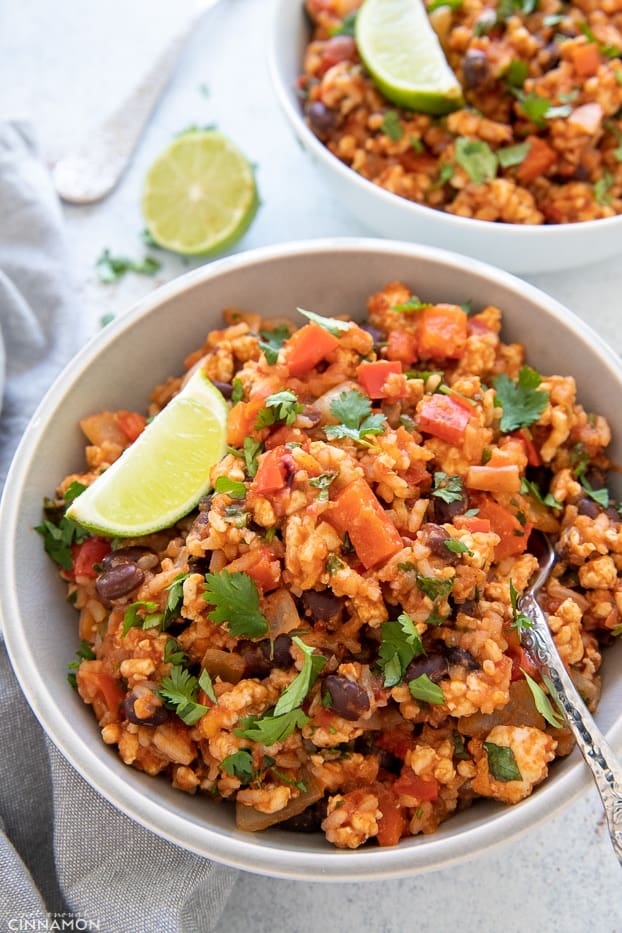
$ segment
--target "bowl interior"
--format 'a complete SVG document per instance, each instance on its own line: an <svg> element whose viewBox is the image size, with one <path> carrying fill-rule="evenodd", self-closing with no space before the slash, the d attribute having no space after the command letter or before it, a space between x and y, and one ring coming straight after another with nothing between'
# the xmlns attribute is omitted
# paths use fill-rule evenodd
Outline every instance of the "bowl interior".
<svg viewBox="0 0 622 933"><path fill-rule="evenodd" d="M17 675L38 718L57 746L94 787L130 816L181 846L241 868L285 877L340 880L408 874L445 865L523 831L564 805L587 784L586 772L576 754L556 764L549 780L528 800L510 809L482 803L445 822L436 834L407 841L394 849L365 848L352 853L336 851L320 838L272 830L255 836L236 831L231 809L171 789L166 780L149 778L122 764L115 753L101 742L94 716L66 682L67 665L77 648L77 614L64 600L64 589L33 528L40 520L41 501L64 475L83 466L83 442L77 420L89 412L120 407L144 409L153 385L182 370L185 355L200 344L208 330L220 324L221 308L232 305L266 314L291 315L299 304L320 313L364 317L367 296L391 280L402 279L421 297L459 303L470 299L476 309L494 303L504 311L504 339L527 343L529 362L541 371L575 375L582 404L609 417L614 433L613 458L622 463L622 421L619 410L622 373L616 357L579 320L531 286L477 263L431 249L384 241L348 240L312 242L261 250L209 265L164 287L99 335L66 369L39 408L24 437L8 479L0 515L2 531L0 567L4 581L0 598L6 640ZM622 652L617 645L605 654L603 699L596 718L613 740L622 738L619 711L622 699Z"/></svg>

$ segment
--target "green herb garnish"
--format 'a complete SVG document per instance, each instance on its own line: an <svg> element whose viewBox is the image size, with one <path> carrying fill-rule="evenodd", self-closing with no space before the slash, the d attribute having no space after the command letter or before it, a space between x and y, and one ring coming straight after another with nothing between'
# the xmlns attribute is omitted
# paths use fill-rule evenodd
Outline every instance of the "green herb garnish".
<svg viewBox="0 0 622 933"><path fill-rule="evenodd" d="M343 321L336 319L320 315L299 307L296 309L310 321L316 324L334 336L338 336L351 328L350 322Z"/></svg>
<svg viewBox="0 0 622 933"><path fill-rule="evenodd" d="M386 417L381 413L372 414L371 401L359 391L355 389L342 392L338 398L331 403L330 410L331 414L339 420L339 424L326 426L324 430L327 436L334 438L348 438L364 446L372 446L365 436L382 434L386 426Z"/></svg>
<svg viewBox="0 0 622 933"><path fill-rule="evenodd" d="M161 267L161 261L149 255L139 262L126 257L114 257L106 247L96 262L96 267L100 281L105 284L115 283L127 273L131 272L142 275L153 276Z"/></svg>
<svg viewBox="0 0 622 933"><path fill-rule="evenodd" d="M299 404L297 396L291 391L285 390L268 396L265 400L265 408L261 409L257 416L255 427L259 429L270 426L278 422L282 422L287 425L293 425L297 415L302 411L304 406Z"/></svg>
<svg viewBox="0 0 622 933"><path fill-rule="evenodd" d="M301 708L297 708L281 716L275 716L271 714L265 714L260 717L252 715L241 719L239 727L234 729L233 733L237 736L261 743L267 747L283 741L297 729L301 729L310 721Z"/></svg>
<svg viewBox="0 0 622 933"><path fill-rule="evenodd" d="M518 768L514 754L510 747L496 745L495 743L489 742L484 742L483 745L487 754L489 771L493 778L502 782L506 782L516 780L522 780L522 775Z"/></svg>
<svg viewBox="0 0 622 933"><path fill-rule="evenodd" d="M399 615L397 620L382 623L381 628L382 639L379 651L378 663L384 674L384 687L392 687L401 682L408 666L413 659L424 652L423 643L411 617L408 613L403 612Z"/></svg>
<svg viewBox="0 0 622 933"><path fill-rule="evenodd" d="M328 501L329 497L329 488L338 475L338 471L329 471L316 477L309 478L309 484L315 488L318 488L320 491L318 495L318 501Z"/></svg>
<svg viewBox="0 0 622 933"><path fill-rule="evenodd" d="M490 182L496 177L497 169L497 157L484 140L474 140L463 137L457 137L455 144L455 160L467 173L470 179L477 185Z"/></svg>
<svg viewBox="0 0 622 933"><path fill-rule="evenodd" d="M473 551L468 548L462 541L454 538L449 538L444 541L445 547L451 552L457 554L466 554L473 557Z"/></svg>
<svg viewBox="0 0 622 933"><path fill-rule="evenodd" d="M169 676L163 678L160 685L159 695L164 700L167 707L173 708L180 719L187 725L192 726L207 712L209 708L197 702L196 698L199 686L205 689L198 679L180 665L174 665Z"/></svg>
<svg viewBox="0 0 622 933"><path fill-rule="evenodd" d="M547 392L539 391L537 387L541 384L542 378L539 373L527 366L520 368L518 382L513 382L504 372L495 377L493 383L496 393L495 406L504 408L500 424L501 433L509 433L537 422L548 403L549 397Z"/></svg>
<svg viewBox="0 0 622 933"><path fill-rule="evenodd" d="M462 478L457 475L449 475L443 472L439 471L434 474L434 489L432 492L432 496L436 497L449 504L462 500L464 493L464 486Z"/></svg>
<svg viewBox="0 0 622 933"><path fill-rule="evenodd" d="M525 670L521 668L533 697L536 708L547 722L555 728L562 728L564 725L564 721L554 709L552 705L549 697L542 688Z"/></svg>
<svg viewBox="0 0 622 933"><path fill-rule="evenodd" d="M408 682L409 690L414 699L436 705L444 704L445 700L442 688L431 680L427 674L423 674L418 677Z"/></svg>
<svg viewBox="0 0 622 933"><path fill-rule="evenodd" d="M296 677L282 693L274 709L273 715L277 717L290 712L300 706L326 663L327 659L323 656L314 654L314 649L306 645L299 637L295 636L291 640L305 654L302 668Z"/></svg>
<svg viewBox="0 0 622 933"><path fill-rule="evenodd" d="M244 482L232 480L228 477L224 476L217 477L214 488L218 493L226 493L231 498L237 500L245 499L247 490Z"/></svg>
<svg viewBox="0 0 622 933"><path fill-rule="evenodd" d="M502 148L497 151L497 157L502 168L508 168L522 163L531 149L532 142L524 142L518 144Z"/></svg>
<svg viewBox="0 0 622 933"><path fill-rule="evenodd" d="M380 128L382 132L388 136L394 143L398 141L404 136L404 131L397 111L393 110L388 110L384 115L383 121Z"/></svg>
<svg viewBox="0 0 622 933"><path fill-rule="evenodd" d="M271 330L265 329L260 330L260 337L262 338L259 342L259 348L263 351L267 361L270 365L274 365L277 360L279 350L290 336L290 331L287 325L282 324Z"/></svg>
<svg viewBox="0 0 622 933"><path fill-rule="evenodd" d="M531 629L534 623L530 617L518 609L518 598L519 594L514 586L512 579L510 577L509 585L512 613L513 617L511 625L520 635L526 629Z"/></svg>
<svg viewBox="0 0 622 933"><path fill-rule="evenodd" d="M213 606L207 617L217 624L227 623L230 634L237 637L244 636L251 638L259 637L265 634L268 628L267 622L259 607L259 594L255 581L245 572L230 572L224 571L207 573L205 577L206 584L203 598Z"/></svg>
<svg viewBox="0 0 622 933"><path fill-rule="evenodd" d="M433 577L426 577L416 574L416 582L420 591L429 598L433 600L446 598L449 594L453 586L453 579L440 579Z"/></svg>
<svg viewBox="0 0 622 933"><path fill-rule="evenodd" d="M229 776L238 778L242 784L247 784L253 781L256 777L257 773L253 765L252 752L248 749L241 749L237 752L229 755L222 760L221 766Z"/></svg>

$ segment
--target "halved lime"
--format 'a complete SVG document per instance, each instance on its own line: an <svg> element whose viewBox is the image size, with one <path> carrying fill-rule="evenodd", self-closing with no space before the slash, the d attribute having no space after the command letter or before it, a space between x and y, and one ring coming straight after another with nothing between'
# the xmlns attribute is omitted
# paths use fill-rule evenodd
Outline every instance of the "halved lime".
<svg viewBox="0 0 622 933"><path fill-rule="evenodd" d="M147 173L143 192L142 207L147 229L158 245L185 255L207 254L226 250L242 236L254 218L258 204L257 191L252 167L242 153L222 133L212 130L186 132L178 137L154 162Z"/></svg>
<svg viewBox="0 0 622 933"><path fill-rule="evenodd" d="M460 107L463 102L461 86L446 59L438 38L429 21L423 0L365 0L356 19L356 41L360 55L378 88L392 102L400 106L432 114L443 114Z"/></svg>
<svg viewBox="0 0 622 933"><path fill-rule="evenodd" d="M198 368L183 388L148 425L131 446L70 505L67 516L92 531L118 537L133 537L147 534L169 527L190 512L210 487L210 468L224 456L228 407L222 395Z"/></svg>

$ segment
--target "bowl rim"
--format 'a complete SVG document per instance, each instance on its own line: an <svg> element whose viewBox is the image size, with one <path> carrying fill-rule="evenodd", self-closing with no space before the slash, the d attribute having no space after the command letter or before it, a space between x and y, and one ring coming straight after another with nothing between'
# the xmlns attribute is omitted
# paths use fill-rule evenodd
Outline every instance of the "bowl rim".
<svg viewBox="0 0 622 933"><path fill-rule="evenodd" d="M555 235L567 241L596 230L602 231L607 227L622 225L622 213L611 217L560 224L510 224L465 217L436 209L407 199L384 188L365 178L344 163L325 146L312 131L303 118L301 110L292 103L292 90L282 78L280 44L278 40L279 24L283 11L291 9L293 2L304 12L304 0L276 0L273 10L271 28L268 38L267 53L268 70L278 101L294 132L304 146L330 170L336 173L346 183L350 182L365 196L375 196L389 208L400 208L423 221L433 215L437 223L441 224L443 218L459 230L479 236L491 234L510 237L512 235L521 240L535 237L545 241ZM560 249L565 245L560 241Z"/></svg>
<svg viewBox="0 0 622 933"><path fill-rule="evenodd" d="M556 786L546 782L518 807L500 809L499 813L456 837L442 838L429 835L423 848L417 845L417 836L409 845L380 849L303 851L253 841L258 837L236 838L175 812L134 786L106 781L110 775L88 745L78 740L78 734L64 714L56 712L49 687L38 673L34 652L20 625L2 625L11 662L33 712L59 751L94 789L118 809L150 831L183 848L238 869L293 880L340 882L402 877L447 867L522 835L571 804L590 784L589 772L575 750L575 762L556 778ZM32 458L53 414L102 349L117 341L126 330L163 303L232 270L287 260L288 256L332 255L340 253L383 253L433 261L484 277L545 308L552 318L569 321L580 336L587 338L608 363L620 369L620 359L592 329L555 299L513 275L482 262L438 248L393 240L351 237L314 239L268 246L223 258L184 274L153 291L89 341L60 373L38 406L14 456L0 503L0 524L4 546L0 548L0 575L4 582L0 592L0 621L20 618L13 544L20 532L20 504ZM622 717L608 730L608 740L614 745L622 741Z"/></svg>

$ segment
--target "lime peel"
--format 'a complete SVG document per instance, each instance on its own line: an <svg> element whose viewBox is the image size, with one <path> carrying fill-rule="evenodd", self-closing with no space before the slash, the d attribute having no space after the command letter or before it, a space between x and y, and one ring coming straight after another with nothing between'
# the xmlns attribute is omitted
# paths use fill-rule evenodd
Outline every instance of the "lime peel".
<svg viewBox="0 0 622 933"><path fill-rule="evenodd" d="M137 537L167 528L189 513L210 488L210 468L223 457L226 449L226 431L228 408L224 398L199 368L193 374L183 388L150 423L129 448L80 495L73 501L67 512L68 517L93 532L116 537Z"/></svg>
<svg viewBox="0 0 622 933"><path fill-rule="evenodd" d="M391 101L399 106L431 114L444 114L463 106L462 88L447 61L438 38L430 23L423 0L365 0L356 19L355 35L358 51L379 90Z"/></svg>
<svg viewBox="0 0 622 933"><path fill-rule="evenodd" d="M209 255L226 250L235 244L247 230L255 216L259 203L253 168L237 147L223 134L214 130L186 132L176 138L154 162L147 173L143 190L142 209L148 233L159 246L186 255Z"/></svg>

